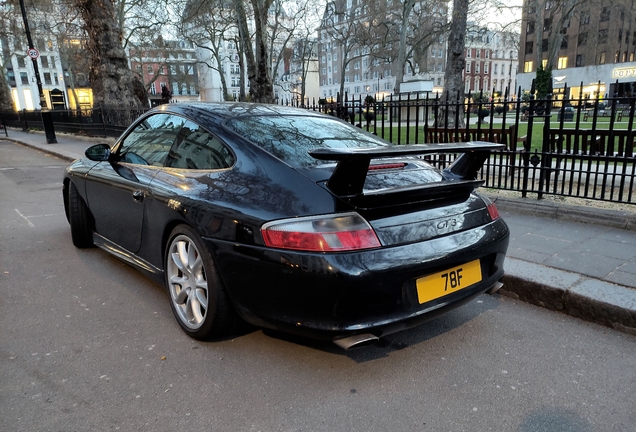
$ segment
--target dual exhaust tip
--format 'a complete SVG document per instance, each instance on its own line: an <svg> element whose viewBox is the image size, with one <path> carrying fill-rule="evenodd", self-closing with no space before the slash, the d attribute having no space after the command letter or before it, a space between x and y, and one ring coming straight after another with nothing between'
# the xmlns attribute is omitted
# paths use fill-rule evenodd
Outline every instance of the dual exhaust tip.
<svg viewBox="0 0 636 432"><path fill-rule="evenodd" d="M374 344L379 341L379 337L369 333L359 334L333 340L333 343L342 348L346 350L354 348L357 348ZM503 283L499 281L486 291L490 294L493 294L503 287Z"/></svg>

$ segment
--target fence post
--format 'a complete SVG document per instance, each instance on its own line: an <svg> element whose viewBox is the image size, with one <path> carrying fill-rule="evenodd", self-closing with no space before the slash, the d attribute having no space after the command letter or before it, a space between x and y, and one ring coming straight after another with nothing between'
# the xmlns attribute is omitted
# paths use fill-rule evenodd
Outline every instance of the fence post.
<svg viewBox="0 0 636 432"><path fill-rule="evenodd" d="M27 116L26 109L23 109L22 112L23 119L24 123L23 128L23 132L24 132L28 131L28 127Z"/></svg>
<svg viewBox="0 0 636 432"><path fill-rule="evenodd" d="M522 197L527 198L530 165L530 152L532 140L533 130L534 111L535 105L534 101L535 81L533 78L529 99L529 104L527 108L528 115L527 118L527 144L528 142L527 150L523 156L523 163L524 167L523 174ZM519 96L521 93L520 88L519 90Z"/></svg>
<svg viewBox="0 0 636 432"><path fill-rule="evenodd" d="M544 192L544 186L545 184L546 192L549 191L550 177L552 169L552 159L550 141L550 136L552 93L548 93L547 98L545 101L544 123L543 128L543 137L542 148L541 163L539 179L538 199L542 199Z"/></svg>

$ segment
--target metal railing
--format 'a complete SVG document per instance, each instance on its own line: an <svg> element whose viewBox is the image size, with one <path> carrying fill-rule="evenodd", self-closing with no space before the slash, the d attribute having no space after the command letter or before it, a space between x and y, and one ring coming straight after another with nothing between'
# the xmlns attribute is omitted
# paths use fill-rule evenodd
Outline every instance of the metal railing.
<svg viewBox="0 0 636 432"><path fill-rule="evenodd" d="M447 97L424 98L405 96L376 100L372 97L340 98L330 101L288 100L281 103L334 115L397 144L438 143L461 141L486 141L505 144L504 150L493 153L479 174L488 188L519 191L524 197L533 192L540 198L547 194L635 204L636 163L634 122L636 98L632 97L607 97L590 101L585 99L553 99L551 94L544 99L524 98L519 88L517 94L491 98L481 93L467 95L463 103L449 103ZM426 159L442 169L454 161L454 156L441 155Z"/></svg>

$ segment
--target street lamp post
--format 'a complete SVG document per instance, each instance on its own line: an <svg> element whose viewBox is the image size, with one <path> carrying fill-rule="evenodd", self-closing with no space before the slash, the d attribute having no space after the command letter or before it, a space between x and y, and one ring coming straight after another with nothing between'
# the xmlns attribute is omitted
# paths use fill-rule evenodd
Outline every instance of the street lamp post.
<svg viewBox="0 0 636 432"><path fill-rule="evenodd" d="M20 0L20 5L25 28L29 50L28 49L29 56L32 60L40 100L41 116L48 145L49 144L57 143L51 114L48 108L44 94L37 64L38 52L34 47L29 27L24 4L24 0Z"/></svg>

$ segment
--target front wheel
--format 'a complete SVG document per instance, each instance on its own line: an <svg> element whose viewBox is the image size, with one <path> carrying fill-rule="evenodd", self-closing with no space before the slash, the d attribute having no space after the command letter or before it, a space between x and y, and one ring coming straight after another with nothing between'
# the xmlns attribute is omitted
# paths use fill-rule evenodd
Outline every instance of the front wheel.
<svg viewBox="0 0 636 432"><path fill-rule="evenodd" d="M78 248L88 248L93 246L92 218L90 211L78 191L74 183L71 180L68 184L68 216L71 229L72 243Z"/></svg>
<svg viewBox="0 0 636 432"><path fill-rule="evenodd" d="M182 225L177 227L172 231L166 251L165 281L169 292L171 308L181 327L189 336L201 340L223 336L229 333L235 320L235 313L225 292L210 254L203 244L199 236L188 226Z"/></svg>

